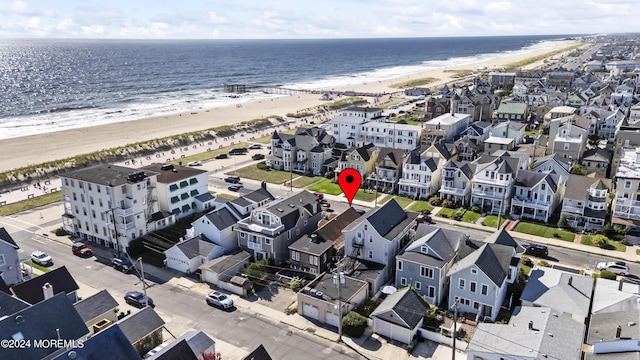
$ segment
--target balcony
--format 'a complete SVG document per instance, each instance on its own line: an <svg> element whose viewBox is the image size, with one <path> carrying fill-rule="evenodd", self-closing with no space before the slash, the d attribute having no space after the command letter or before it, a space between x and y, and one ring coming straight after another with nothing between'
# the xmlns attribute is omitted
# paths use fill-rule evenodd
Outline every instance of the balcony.
<svg viewBox="0 0 640 360"><path fill-rule="evenodd" d="M118 222L116 225L118 229L123 230L127 230L134 229L135 227L135 223L131 222L126 223L122 223Z"/></svg>
<svg viewBox="0 0 640 360"><path fill-rule="evenodd" d="M265 234L270 236L274 236L278 234L284 230L284 224L280 224L278 227L273 227L256 223L250 222L238 222L238 226L242 229L247 230L258 233Z"/></svg>
<svg viewBox="0 0 640 360"><path fill-rule="evenodd" d="M452 187L446 187L444 186L440 188L440 193L456 195L461 196L465 196L467 193L467 189L463 189Z"/></svg>
<svg viewBox="0 0 640 360"><path fill-rule="evenodd" d="M472 182L475 184L483 184L496 187L500 187L504 188L507 187L511 187L511 181L509 180L499 180L495 178L494 179L482 177L477 177L477 176L473 178Z"/></svg>
<svg viewBox="0 0 640 360"><path fill-rule="evenodd" d="M622 218L620 219L625 219L640 220L640 214L638 214L623 210L619 211L614 211L613 213L613 217Z"/></svg>
<svg viewBox="0 0 640 360"><path fill-rule="evenodd" d="M130 207L128 208L120 208L116 209L116 215L118 216L125 217L130 216L134 214L133 210L134 209Z"/></svg>
<svg viewBox="0 0 640 360"><path fill-rule="evenodd" d="M479 190L476 189L472 190L472 196L476 197L480 197L496 199L502 199L504 195L505 199L508 196L504 193L506 192L501 192L485 190Z"/></svg>
<svg viewBox="0 0 640 360"><path fill-rule="evenodd" d="M545 202L537 201L533 201L529 199L523 199L513 198L511 201L512 206L516 206L520 207L536 209L544 210L548 210L551 205L551 203L544 201Z"/></svg>
<svg viewBox="0 0 640 360"><path fill-rule="evenodd" d="M247 242L247 247L252 250L258 251L262 251L262 247L261 243L251 242Z"/></svg>
<svg viewBox="0 0 640 360"><path fill-rule="evenodd" d="M562 211L564 212L578 214L582 215L584 213L584 209L583 207L567 206L562 206Z"/></svg>
<svg viewBox="0 0 640 360"><path fill-rule="evenodd" d="M619 206L634 207L640 207L640 201L630 199L621 197L617 197L619 198L616 198L615 207L618 208Z"/></svg>
<svg viewBox="0 0 640 360"><path fill-rule="evenodd" d="M592 202L605 203L607 200L607 196L602 197L598 197L590 195L589 194L588 200Z"/></svg>

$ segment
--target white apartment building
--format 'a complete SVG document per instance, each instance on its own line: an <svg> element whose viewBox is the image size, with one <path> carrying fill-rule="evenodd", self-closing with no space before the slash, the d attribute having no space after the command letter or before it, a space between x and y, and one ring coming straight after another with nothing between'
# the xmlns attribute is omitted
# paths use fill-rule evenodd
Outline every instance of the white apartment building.
<svg viewBox="0 0 640 360"><path fill-rule="evenodd" d="M170 164L154 163L143 167L139 169L146 172L153 172L157 173L157 195L160 209L175 214L177 220L197 212L195 197L208 192L208 172L204 170L191 167L175 167Z"/></svg>
<svg viewBox="0 0 640 360"><path fill-rule="evenodd" d="M130 241L146 234L175 223L175 214L159 211L156 186L158 173L107 164L102 164L60 175L62 185L61 187L64 210L62 217L63 227L67 232L121 251L125 251Z"/></svg>
<svg viewBox="0 0 640 360"><path fill-rule="evenodd" d="M353 146L358 147L371 143L378 147L383 147L406 150L411 150L419 145L420 138L422 127L417 125L401 124L393 122L387 122L380 109L372 108L351 107L345 110L331 120L331 126L332 134L335 138L337 143L343 144L348 148Z"/></svg>
<svg viewBox="0 0 640 360"><path fill-rule="evenodd" d="M613 211L612 218L612 224L617 224L623 226L629 230L636 230L640 229L640 148L623 148L620 161L615 177L616 185L615 187L616 191L614 201L612 207Z"/></svg>
<svg viewBox="0 0 640 360"><path fill-rule="evenodd" d="M446 113L427 121L423 125L423 145L430 145L437 140L442 140L451 141L459 137L462 132L468 127L471 120L471 115L458 113Z"/></svg>

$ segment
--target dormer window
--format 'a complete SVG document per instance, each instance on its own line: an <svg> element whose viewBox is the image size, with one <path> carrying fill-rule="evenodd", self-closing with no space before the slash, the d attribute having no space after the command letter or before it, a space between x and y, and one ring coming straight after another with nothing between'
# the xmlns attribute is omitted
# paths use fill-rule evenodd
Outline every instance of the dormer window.
<svg viewBox="0 0 640 360"><path fill-rule="evenodd" d="M421 253L426 254L428 254L428 247L426 246L421 246Z"/></svg>
<svg viewBox="0 0 640 360"><path fill-rule="evenodd" d="M471 270L471 274L476 275L477 275L478 272L477 269L472 268Z"/></svg>

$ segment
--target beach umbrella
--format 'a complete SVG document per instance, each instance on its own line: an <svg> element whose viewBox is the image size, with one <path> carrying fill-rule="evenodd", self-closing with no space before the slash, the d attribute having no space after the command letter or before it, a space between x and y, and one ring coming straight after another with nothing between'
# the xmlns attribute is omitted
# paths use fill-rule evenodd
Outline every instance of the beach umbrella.
<svg viewBox="0 0 640 360"><path fill-rule="evenodd" d="M390 285L386 285L382 287L380 291L383 293L388 295L391 294L395 293L397 290L394 286Z"/></svg>

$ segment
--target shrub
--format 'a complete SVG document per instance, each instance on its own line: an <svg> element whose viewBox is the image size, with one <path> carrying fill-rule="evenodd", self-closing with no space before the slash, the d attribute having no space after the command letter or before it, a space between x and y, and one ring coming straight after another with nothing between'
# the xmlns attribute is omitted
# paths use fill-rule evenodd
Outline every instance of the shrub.
<svg viewBox="0 0 640 360"><path fill-rule="evenodd" d="M600 273L600 278L614 280L616 280L616 274L611 271L607 270L602 270Z"/></svg>
<svg viewBox="0 0 640 360"><path fill-rule="evenodd" d="M442 207L447 208L453 208L454 206L454 202L448 199L444 199L446 200L442 200L441 205Z"/></svg>
<svg viewBox="0 0 640 360"><path fill-rule="evenodd" d="M296 276L292 278L289 285L290 285L291 290L295 291L296 293L301 287L301 279L297 276Z"/></svg>
<svg viewBox="0 0 640 360"><path fill-rule="evenodd" d="M453 217L454 219L460 221L463 216L466 210L464 208L460 208L454 212Z"/></svg>
<svg viewBox="0 0 640 360"><path fill-rule="evenodd" d="M608 245L609 240L606 236L601 234L596 234L598 235L594 235L592 239L592 243L596 246L602 248L606 248Z"/></svg>
<svg viewBox="0 0 640 360"><path fill-rule="evenodd" d="M439 206L442 204L442 200L438 197L440 196L435 195L435 196L430 197L428 201L430 205L435 206Z"/></svg>
<svg viewBox="0 0 640 360"><path fill-rule="evenodd" d="M529 257L523 256L521 259L522 264L526 266L531 267L533 266L533 262Z"/></svg>
<svg viewBox="0 0 640 360"><path fill-rule="evenodd" d="M544 267L551 267L551 263L550 265L547 261L543 260L539 262L538 265Z"/></svg>
<svg viewBox="0 0 640 360"><path fill-rule="evenodd" d="M561 228L563 228L567 227L568 223L567 222L566 216L562 215L564 216L561 216L557 223L557 226Z"/></svg>
<svg viewBox="0 0 640 360"><path fill-rule="evenodd" d="M354 311L352 311L342 318L342 324L344 333L352 337L357 338L361 337L366 329L367 325L367 318L361 315Z"/></svg>
<svg viewBox="0 0 640 360"><path fill-rule="evenodd" d="M271 169L267 164L266 166L266 162L262 161L263 162L260 162L256 165L258 169L266 171L271 171Z"/></svg>
<svg viewBox="0 0 640 360"><path fill-rule="evenodd" d="M65 236L69 234L64 229L61 225L61 227L56 228L53 232L56 236Z"/></svg>
<svg viewBox="0 0 640 360"><path fill-rule="evenodd" d="M470 209L472 212L479 213L481 212L481 210L480 206L476 205L475 205L470 208Z"/></svg>

